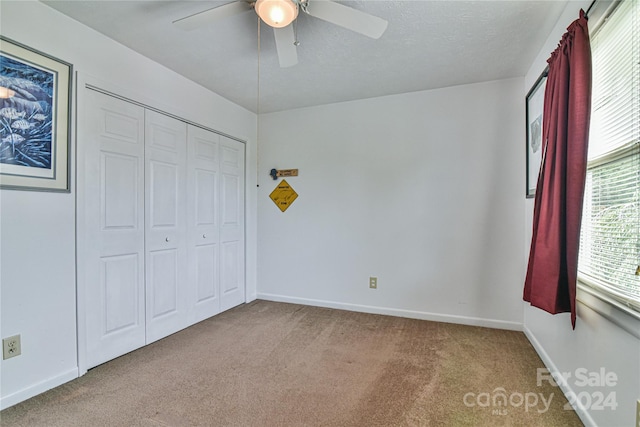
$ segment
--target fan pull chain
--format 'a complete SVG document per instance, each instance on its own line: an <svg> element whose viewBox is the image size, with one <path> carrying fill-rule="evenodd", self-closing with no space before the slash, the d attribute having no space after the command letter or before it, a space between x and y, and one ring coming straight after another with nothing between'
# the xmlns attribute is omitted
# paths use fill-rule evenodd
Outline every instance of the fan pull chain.
<svg viewBox="0 0 640 427"><path fill-rule="evenodd" d="M298 34L297 27L298 19L295 19L294 24L293 31L294 29L294 43L293 43L296 47L300 45L300 43L298 39Z"/></svg>
<svg viewBox="0 0 640 427"><path fill-rule="evenodd" d="M256 175L256 187L259 187L260 177L259 170L260 172L260 127L261 123L260 114L261 113L260 106L260 99L261 95L260 86L260 73L261 69L260 65L261 61L261 20L259 17L257 20L257 46L258 50L257 55L257 77L256 100L256 169L258 172Z"/></svg>

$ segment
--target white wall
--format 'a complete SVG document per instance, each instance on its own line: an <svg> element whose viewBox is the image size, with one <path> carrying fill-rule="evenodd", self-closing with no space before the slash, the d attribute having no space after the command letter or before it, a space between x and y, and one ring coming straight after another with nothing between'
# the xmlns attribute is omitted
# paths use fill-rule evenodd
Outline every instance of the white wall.
<svg viewBox="0 0 640 427"><path fill-rule="evenodd" d="M524 315L524 330L549 369L553 371L571 373L572 377L567 382L568 389L576 395L586 393L593 398L593 393L602 392L605 396L614 391L618 405L614 411L607 407L603 410L588 408L584 410L578 409L578 413L585 425L613 426L635 426L635 401L640 397L640 321L613 311L616 319L623 320L629 331L637 331L634 336L610 320L605 311L597 311L578 301L578 317L575 331L572 330L568 314L552 316L541 310L526 305ZM580 7L587 11L590 1L571 1L525 77L525 86L522 90L522 100L546 65L546 60L557 45L570 23L577 18ZM585 369L589 372L600 372L601 368L617 374L618 380L616 387L579 387L575 379L576 369ZM533 200L528 198L525 212L526 230L526 240L525 253L527 257L531 235ZM594 300L580 291L578 296L584 300ZM589 26L595 25L595 18L589 21ZM585 395L583 402L588 402Z"/></svg>
<svg viewBox="0 0 640 427"><path fill-rule="evenodd" d="M522 252L524 233L524 107L521 95L522 79L511 79L260 115L258 252L259 298L287 301L420 318L515 329L522 328L522 285L525 267ZM270 168L299 168L299 176L287 180L300 196L284 214L268 197L277 184L268 175ZM378 276L378 290L368 289L369 276Z"/></svg>
<svg viewBox="0 0 640 427"><path fill-rule="evenodd" d="M22 335L22 355L2 362L0 366L1 408L7 407L77 376L75 250L75 182L72 182L72 193L64 194L0 190L1 270L1 336ZM75 71L102 81L120 89L122 94L135 99L158 100L152 106L248 141L247 148L247 299L254 299L256 294L255 261L256 214L255 167L256 115L234 104L40 3L31 1L2 1L0 27L3 35L73 64ZM75 152L75 140L70 151ZM70 172L75 175L75 165Z"/></svg>

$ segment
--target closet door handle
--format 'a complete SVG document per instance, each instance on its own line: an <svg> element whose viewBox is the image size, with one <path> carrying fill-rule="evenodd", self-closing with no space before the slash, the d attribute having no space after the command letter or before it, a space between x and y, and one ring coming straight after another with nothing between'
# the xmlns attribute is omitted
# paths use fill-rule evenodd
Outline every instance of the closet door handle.
<svg viewBox="0 0 640 427"><path fill-rule="evenodd" d="M206 234L204 234L202 235L203 239L206 239Z"/></svg>
<svg viewBox="0 0 640 427"><path fill-rule="evenodd" d="M167 242L171 241L170 240L169 237L166 237L165 240Z"/></svg>

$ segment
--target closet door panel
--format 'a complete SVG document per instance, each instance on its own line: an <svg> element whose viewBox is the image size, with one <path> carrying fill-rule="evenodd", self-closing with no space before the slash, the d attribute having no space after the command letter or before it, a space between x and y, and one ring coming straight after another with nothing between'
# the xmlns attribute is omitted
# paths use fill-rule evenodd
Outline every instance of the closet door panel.
<svg viewBox="0 0 640 427"><path fill-rule="evenodd" d="M87 108L81 112L78 139L80 145L78 192L79 228L78 249L78 280L83 289L86 325L78 330L85 331L85 367L90 368L145 345L144 262L144 112L142 108L89 89L84 89Z"/></svg>
<svg viewBox="0 0 640 427"><path fill-rule="evenodd" d="M141 265L137 254L127 254L123 255L101 257L101 273L100 278L104 301L104 330L106 334L110 334L138 326L139 312L137 282Z"/></svg>
<svg viewBox="0 0 640 427"><path fill-rule="evenodd" d="M196 263L196 305L205 303L217 298L218 294L217 286L218 282L217 276L218 274L217 262L218 258L218 244L206 244L204 245L198 245L195 249L196 255L195 259ZM216 310L212 310L214 315Z"/></svg>
<svg viewBox="0 0 640 427"><path fill-rule="evenodd" d="M147 109L145 119L146 169L146 234L146 322L147 344L182 329L188 325L188 293L187 268L186 220L186 123Z"/></svg>
<svg viewBox="0 0 640 427"><path fill-rule="evenodd" d="M218 193L217 189L218 177L217 164L216 167L212 166L208 167L202 166L194 170L195 177L194 188L195 192L193 200L195 204L195 224L197 227L208 228L211 232L217 225L217 213L216 213Z"/></svg>
<svg viewBox="0 0 640 427"><path fill-rule="evenodd" d="M140 189L138 183L141 173L138 168L138 159L134 156L102 152L101 157L101 169L102 177L101 194L104 211L102 215L104 229L135 229L139 216L137 200L140 196Z"/></svg>
<svg viewBox="0 0 640 427"><path fill-rule="evenodd" d="M149 275L148 280L154 284L149 295L150 319L157 319L174 313L178 310L179 278L179 252L175 249L170 249L166 250L151 251L147 258Z"/></svg>
<svg viewBox="0 0 640 427"><path fill-rule="evenodd" d="M200 321L220 312L219 269L219 183L220 172L219 161L220 137L213 132L193 126L188 126L188 224L189 268L190 282L193 286L190 299L191 315L192 323Z"/></svg>
<svg viewBox="0 0 640 427"><path fill-rule="evenodd" d="M244 155L244 144L221 135L220 151L221 181L220 210L221 214L220 233L221 258L220 267L221 310L223 311L243 303L245 299L244 216Z"/></svg>

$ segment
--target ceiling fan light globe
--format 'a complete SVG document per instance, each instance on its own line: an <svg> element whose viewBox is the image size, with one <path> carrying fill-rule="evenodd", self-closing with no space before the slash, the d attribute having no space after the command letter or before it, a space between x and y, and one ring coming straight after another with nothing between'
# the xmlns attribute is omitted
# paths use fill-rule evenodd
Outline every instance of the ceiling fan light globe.
<svg viewBox="0 0 640 427"><path fill-rule="evenodd" d="M298 5L291 0L257 0L255 4L255 10L259 17L268 25L275 28L280 28L285 27L291 23L298 16Z"/></svg>

